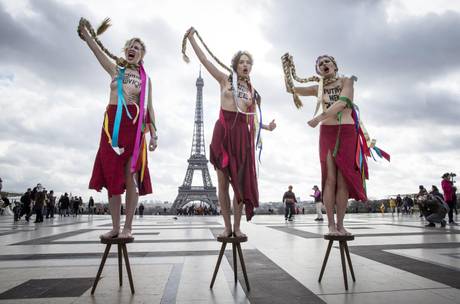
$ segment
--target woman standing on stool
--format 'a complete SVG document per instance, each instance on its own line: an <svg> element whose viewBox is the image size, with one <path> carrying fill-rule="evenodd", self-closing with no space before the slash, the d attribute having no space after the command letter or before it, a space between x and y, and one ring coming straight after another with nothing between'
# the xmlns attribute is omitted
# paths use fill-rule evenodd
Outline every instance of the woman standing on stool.
<svg viewBox="0 0 460 304"><path fill-rule="evenodd" d="M146 50L143 42L138 38L133 38L127 41L124 48L125 58L118 58L105 49L97 37L109 27L109 19L105 20L95 33L88 21L82 18L78 27L78 34L88 45L104 69L111 77L109 102L105 114L99 148L96 156L89 188L100 191L103 187L107 188L113 227L111 231L101 235L101 238L132 238L132 222L139 196L153 193L147 163L147 144L145 138L145 133L150 131L149 151L153 151L157 146L157 140L153 107L151 103L151 84L143 66L143 59ZM126 190L126 215L124 227L120 234L120 218L121 196ZM147 112L143 109L147 105ZM115 63L111 61L108 57L112 58Z"/></svg>
<svg viewBox="0 0 460 304"><path fill-rule="evenodd" d="M302 104L298 96L317 96L318 100L315 115L321 105L324 112L308 122L308 126L315 127L321 122L319 143L322 183L322 193L328 219L329 235L351 235L344 227L343 222L349 197L362 202L367 200L365 184L368 174L366 158L371 155L370 147L380 156L389 160L389 155L375 146L375 140L371 140L357 114L357 107L353 104L354 86L355 76L350 78L337 76L338 68L335 60L332 56L324 55L317 58L315 68L319 77L315 76L305 79L298 78L295 72L295 68L292 58L289 54L285 54L282 59L287 91L294 95L294 101L297 107L301 108ZM292 78L300 82L317 81L319 85L304 87L294 87ZM337 215L335 222L334 215L334 209Z"/></svg>
<svg viewBox="0 0 460 304"><path fill-rule="evenodd" d="M214 166L217 172L219 190L218 195L225 226L222 236L228 237L233 234L237 237L246 236L241 232L240 225L243 204L245 205L246 217L248 221L253 217L255 207L258 207L259 199L255 161L255 149L260 142L260 134L256 128L272 131L277 127L274 120L268 125L257 123L256 106L260 107L260 96L251 84L249 76L253 62L252 57L248 52L242 51L237 52L232 60L232 69L227 67L211 54L218 63L230 73L230 75L225 74L209 61L195 40L194 33L202 40L193 27L186 32L183 43L183 49L184 59L188 60L185 54L186 39L188 38L199 60L219 84L221 93L220 108L220 114L214 128L212 140L210 147L210 161ZM234 218L233 233L230 218L230 208L229 185L231 183L234 193L233 205L234 209Z"/></svg>

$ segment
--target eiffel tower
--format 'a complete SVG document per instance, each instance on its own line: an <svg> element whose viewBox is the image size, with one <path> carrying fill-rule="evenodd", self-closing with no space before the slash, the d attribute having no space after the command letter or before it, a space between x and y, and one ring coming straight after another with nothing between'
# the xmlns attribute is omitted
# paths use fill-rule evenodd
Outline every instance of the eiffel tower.
<svg viewBox="0 0 460 304"><path fill-rule="evenodd" d="M197 91L194 128L192 145L190 158L188 160L188 166L183 184L178 189L178 194L170 210L175 213L179 209L191 201L200 201L208 204L212 207L216 209L218 201L216 193L216 189L212 184L207 164L208 162L205 152L203 117L203 90L204 82L201 76L201 69L196 82ZM200 170L202 174L203 186L192 186L193 175L195 170Z"/></svg>

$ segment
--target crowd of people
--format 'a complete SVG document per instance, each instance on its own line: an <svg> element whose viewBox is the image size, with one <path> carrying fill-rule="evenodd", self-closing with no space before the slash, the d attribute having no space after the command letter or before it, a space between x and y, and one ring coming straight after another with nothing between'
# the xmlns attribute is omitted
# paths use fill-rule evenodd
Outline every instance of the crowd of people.
<svg viewBox="0 0 460 304"><path fill-rule="evenodd" d="M416 196L420 211L420 216L424 216L428 222L427 227L435 227L438 222L442 227L445 227L447 223L445 220L446 214L448 217L448 223L451 225L458 225L453 219L453 213L458 214L457 207L457 197L456 193L457 189L454 185L454 177L457 176L453 173L446 173L442 175L441 186L444 194L441 194L437 186L432 185L430 193L425 189L423 185L419 185L419 192Z"/></svg>
<svg viewBox="0 0 460 304"><path fill-rule="evenodd" d="M453 218L453 214L458 214L457 207L457 197L455 183L455 173L444 173L441 182L442 194L436 185L432 185L430 192L422 185L420 185L418 193L410 195L398 195L387 200L382 200L379 207L382 214L389 210L393 214L405 214L410 215L414 214L416 210L420 212L420 217L425 218L428 222L427 227L435 227L437 223L444 227L449 223L451 225L457 225ZM285 221L292 221L295 214L299 214L298 207L296 207L297 199L295 195L292 191L293 187L290 185L284 194L282 200L284 207ZM324 205L322 201L322 193L316 184L312 189L314 193L310 195L315 201L317 217L313 220L323 222L323 211ZM446 215L448 218L448 223L445 219ZM373 212L370 208L368 212Z"/></svg>
<svg viewBox="0 0 460 304"><path fill-rule="evenodd" d="M380 212L385 213L389 209L392 214L406 214L411 215L419 210L421 216L428 221L427 227L435 227L438 223L442 228L448 224L457 225L453 218L453 213L458 214L457 205L457 197L454 177L455 173L444 173L442 177L441 185L442 193L436 185L432 185L430 191L420 184L417 194L392 197L388 200L388 206L383 201L380 206ZM14 215L14 221L19 221L23 216L27 222L35 214L35 223L43 222L43 218L54 218L55 214L61 217L71 216L75 217L86 212L90 214L97 214L94 200L91 196L88 203L84 204L81 196L76 196L64 193L58 199L55 195L53 190L49 191L39 183L34 188L29 188L19 199L12 202L4 195L0 199L2 214L10 210ZM305 213L305 209L296 206L297 200L290 184L282 199L285 209L285 220L293 221L295 214ZM220 209L211 206L190 204L177 210L176 215L188 216L197 215L220 215ZM312 189L314 193L310 195L314 200L317 216L314 221L323 221L323 210L322 193L316 184ZM135 214L143 215L145 207L141 204ZM0 191L3 184L0 177Z"/></svg>
<svg viewBox="0 0 460 304"><path fill-rule="evenodd" d="M392 214L396 213L399 214L399 213L406 214L413 214L414 210L414 201L409 195L405 195L403 199L399 193L395 198L391 197L389 200L389 207ZM385 206L383 206L383 209L381 206L381 211L385 212Z"/></svg>
<svg viewBox="0 0 460 304"><path fill-rule="evenodd" d="M35 187L29 188L20 196L19 200L16 199L11 201L4 195L1 200L2 213L12 213L14 216L14 221L16 222L23 218L28 222L29 222L32 216L35 215L34 223L38 223L43 222L44 218L54 218L57 214L61 217L71 216L75 217L84 213L84 206L82 196L73 196L66 193L62 194L59 198L55 195L53 190L48 191L40 182ZM88 214L95 214L95 206L93 198L91 196L88 203ZM2 183L1 178L0 180L0 186Z"/></svg>
<svg viewBox="0 0 460 304"><path fill-rule="evenodd" d="M178 209L177 208L176 215L183 215L187 216L198 215L218 215L221 213L218 209L211 206L207 206L207 205L203 206L201 205L197 206L193 204L191 204Z"/></svg>

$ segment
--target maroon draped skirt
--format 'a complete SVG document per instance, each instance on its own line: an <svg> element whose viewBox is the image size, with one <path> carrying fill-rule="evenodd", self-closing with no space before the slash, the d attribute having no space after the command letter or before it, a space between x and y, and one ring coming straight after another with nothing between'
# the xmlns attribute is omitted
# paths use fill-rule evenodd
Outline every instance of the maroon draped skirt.
<svg viewBox="0 0 460 304"><path fill-rule="evenodd" d="M118 146L125 150L119 155L114 151L104 130L104 127L102 127L99 147L94 164L91 178L89 184L89 188L99 191L104 187L108 190L109 198L110 196L123 194L126 188L125 173L125 168L129 161L133 153L136 138L137 124L133 124L133 121L128 118L124 108L120 125L118 141ZM147 163L142 183L140 182L141 168L141 163L139 160L136 167L138 188L140 196L152 193L152 188ZM112 135L113 126L117 107L116 105L109 105L107 108L109 133ZM136 114L136 107L133 105L128 105L128 110L133 118Z"/></svg>
<svg viewBox="0 0 460 304"><path fill-rule="evenodd" d="M223 110L221 110L219 119L215 124L212 139L210 146L210 162L218 169L228 176L231 185L238 203L245 203L246 218L249 221L254 214L254 208L259 207L259 197L255 161L255 155L252 125L248 122L250 118L241 113Z"/></svg>
<svg viewBox="0 0 460 304"><path fill-rule="evenodd" d="M366 192L364 187L362 174L356 164L356 149L358 138L358 134L353 124L345 124L340 126L339 145L337 153L335 158L333 158L337 168L342 174L346 182L349 194L349 197L359 201L366 201L367 199ZM339 127L338 125L321 125L320 128L319 147L321 167L322 183L323 192L327 176L327 155L329 151L333 154L337 139ZM366 159L363 159L364 171L364 178L368 178L368 173Z"/></svg>

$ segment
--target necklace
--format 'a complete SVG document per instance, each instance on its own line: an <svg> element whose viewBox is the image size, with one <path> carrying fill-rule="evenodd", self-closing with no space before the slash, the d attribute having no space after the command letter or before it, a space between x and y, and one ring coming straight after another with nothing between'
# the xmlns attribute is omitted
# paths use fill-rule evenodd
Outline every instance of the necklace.
<svg viewBox="0 0 460 304"><path fill-rule="evenodd" d="M140 65L138 64L132 64L127 62L126 59L122 58L118 58L116 64L117 62L117 65L127 68L138 70Z"/></svg>
<svg viewBox="0 0 460 304"><path fill-rule="evenodd" d="M330 78L325 78L324 80L324 84L325 86L335 82L339 79L339 78L335 76Z"/></svg>
<svg viewBox="0 0 460 304"><path fill-rule="evenodd" d="M250 82L250 80L249 76L245 77L246 76L238 76L238 81L241 81Z"/></svg>

